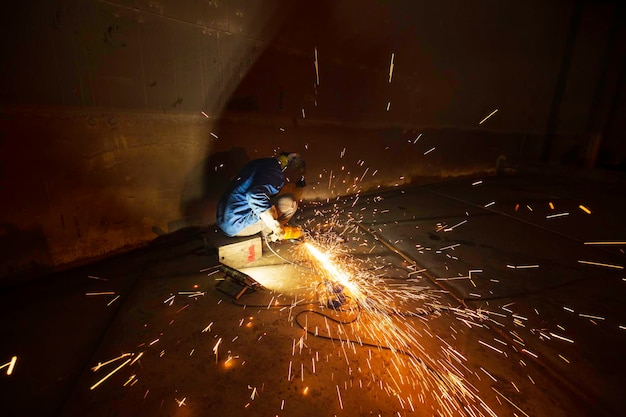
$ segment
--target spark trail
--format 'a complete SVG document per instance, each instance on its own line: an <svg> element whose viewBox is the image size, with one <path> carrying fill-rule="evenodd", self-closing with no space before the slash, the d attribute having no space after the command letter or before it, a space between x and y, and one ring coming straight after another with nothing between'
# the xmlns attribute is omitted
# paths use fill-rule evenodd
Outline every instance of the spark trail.
<svg viewBox="0 0 626 417"><path fill-rule="evenodd" d="M434 311L403 312L405 303L412 301L430 301L430 305L438 305L432 293L420 287L399 286L391 287L382 281L354 270L350 271L345 260L338 262L333 258L332 248L328 250L319 249L316 244L308 242L303 245L315 262L315 267L325 279L343 287L352 302L344 307L358 316L358 321L354 321L351 329L344 328L337 332L358 341L351 343L363 346L376 346L390 351L392 365L388 367L388 388L400 402L410 403L416 387L420 387L420 397L428 396L438 407L443 416L465 416L467 407L472 409L471 414L480 415L496 415L480 397L477 390L467 380L465 376L460 370L466 360L464 356L444 342L441 352L432 352L423 342L425 331L407 320L408 316L423 316ZM450 360L451 355L455 361Z"/></svg>

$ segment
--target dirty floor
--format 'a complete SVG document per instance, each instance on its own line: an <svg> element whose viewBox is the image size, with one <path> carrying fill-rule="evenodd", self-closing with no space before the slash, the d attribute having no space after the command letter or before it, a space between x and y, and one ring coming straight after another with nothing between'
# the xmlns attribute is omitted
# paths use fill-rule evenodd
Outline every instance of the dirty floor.
<svg viewBox="0 0 626 417"><path fill-rule="evenodd" d="M2 329L0 389L3 394L0 410L2 416L312 416L590 416L620 416L626 341L626 261L624 253L626 234L626 189L624 181L529 173L510 176L466 179L306 203L293 222L306 230L305 239L262 244L262 251L237 268L263 286L242 292L243 287L219 266L217 247L232 242L211 227L186 229L157 238L146 248L3 290L0 299Z"/></svg>

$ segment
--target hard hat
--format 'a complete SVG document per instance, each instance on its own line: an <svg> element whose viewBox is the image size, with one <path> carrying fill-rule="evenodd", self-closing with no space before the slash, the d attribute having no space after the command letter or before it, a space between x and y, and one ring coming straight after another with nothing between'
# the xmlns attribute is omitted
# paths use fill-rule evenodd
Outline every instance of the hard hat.
<svg viewBox="0 0 626 417"><path fill-rule="evenodd" d="M305 166L305 162L298 153L282 152L277 158L283 170L287 168L299 170L303 171Z"/></svg>

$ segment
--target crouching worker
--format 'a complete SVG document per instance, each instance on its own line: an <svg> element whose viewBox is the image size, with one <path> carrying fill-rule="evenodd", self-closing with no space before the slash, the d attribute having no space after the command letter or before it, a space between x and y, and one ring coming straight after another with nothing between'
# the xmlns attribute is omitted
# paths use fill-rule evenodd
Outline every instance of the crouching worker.
<svg viewBox="0 0 626 417"><path fill-rule="evenodd" d="M266 158L254 160L248 163L236 176L225 193L218 202L217 211L217 226L228 236L248 236L260 233L272 241L286 238L285 226L295 213L298 206L295 194L301 194L301 189L305 184L304 178L305 164L303 159L296 153L282 153L274 158Z"/></svg>

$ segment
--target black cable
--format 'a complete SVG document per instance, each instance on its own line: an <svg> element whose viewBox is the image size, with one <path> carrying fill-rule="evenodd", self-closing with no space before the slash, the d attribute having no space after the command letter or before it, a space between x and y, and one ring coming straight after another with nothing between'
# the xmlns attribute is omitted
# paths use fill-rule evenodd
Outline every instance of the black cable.
<svg viewBox="0 0 626 417"><path fill-rule="evenodd" d="M321 316L328 320L341 325L349 325L355 323L359 318L361 314L361 308L357 303L357 313L354 318L347 320L341 320L320 311L309 308L299 311L295 316L294 320L298 326L309 334L313 336L328 340L336 340L329 336L320 335L312 332L297 320L301 315L311 313ZM293 303L287 304L252 304L240 303L233 298L232 300L233 304L243 307L262 308L271 309L287 307L304 307L314 305L319 305L319 301L295 305ZM422 359L417 357L410 352L400 349L396 349L389 346L379 345L366 342L360 342L359 345L365 347L374 347L400 353L421 362L432 372L437 372L424 363ZM389 316L413 317L424 316L437 313L437 310L430 310L422 313L406 312L396 312L378 311ZM332 309L338 312L346 312L347 310ZM325 285L323 281L317 286ZM251 288L252 292L255 289ZM347 299L351 298L346 296Z"/></svg>
<svg viewBox="0 0 626 417"><path fill-rule="evenodd" d="M276 256L286 262L293 265L307 269L312 269L312 268L296 262L295 261L291 261L285 258L280 255L275 251L272 249L268 242L267 236L266 235L263 239L268 249Z"/></svg>
<svg viewBox="0 0 626 417"><path fill-rule="evenodd" d="M323 312L309 308L300 311L294 316L294 320L297 325L308 334L321 339L333 341L336 340L331 336L316 334L303 325L299 320L300 316L311 313L315 314L340 325L350 325L356 322L360 318L361 312L361 308L357 303L357 313L354 318L347 320L341 320ZM385 350L407 356L421 364L438 380L447 387L446 382L440 373L429 365L421 358L407 350L394 348L389 346L360 341L357 343L361 347L370 347ZM298 305L290 304L276 304L272 305L264 304L263 305L257 304L255 305L240 303L233 298L232 302L236 305L244 307L254 307L259 308L261 307L269 309L288 307L302 307L319 304L319 300L316 302L310 302ZM379 311L387 315L396 315L404 317L411 316L423 316L437 313L435 309L421 313L417 313L409 312L408 313ZM463 401L453 394L455 400L466 414ZM339 312L345 312L348 310L343 310L333 309ZM325 285L322 281L318 286ZM351 297L344 296L349 299Z"/></svg>

